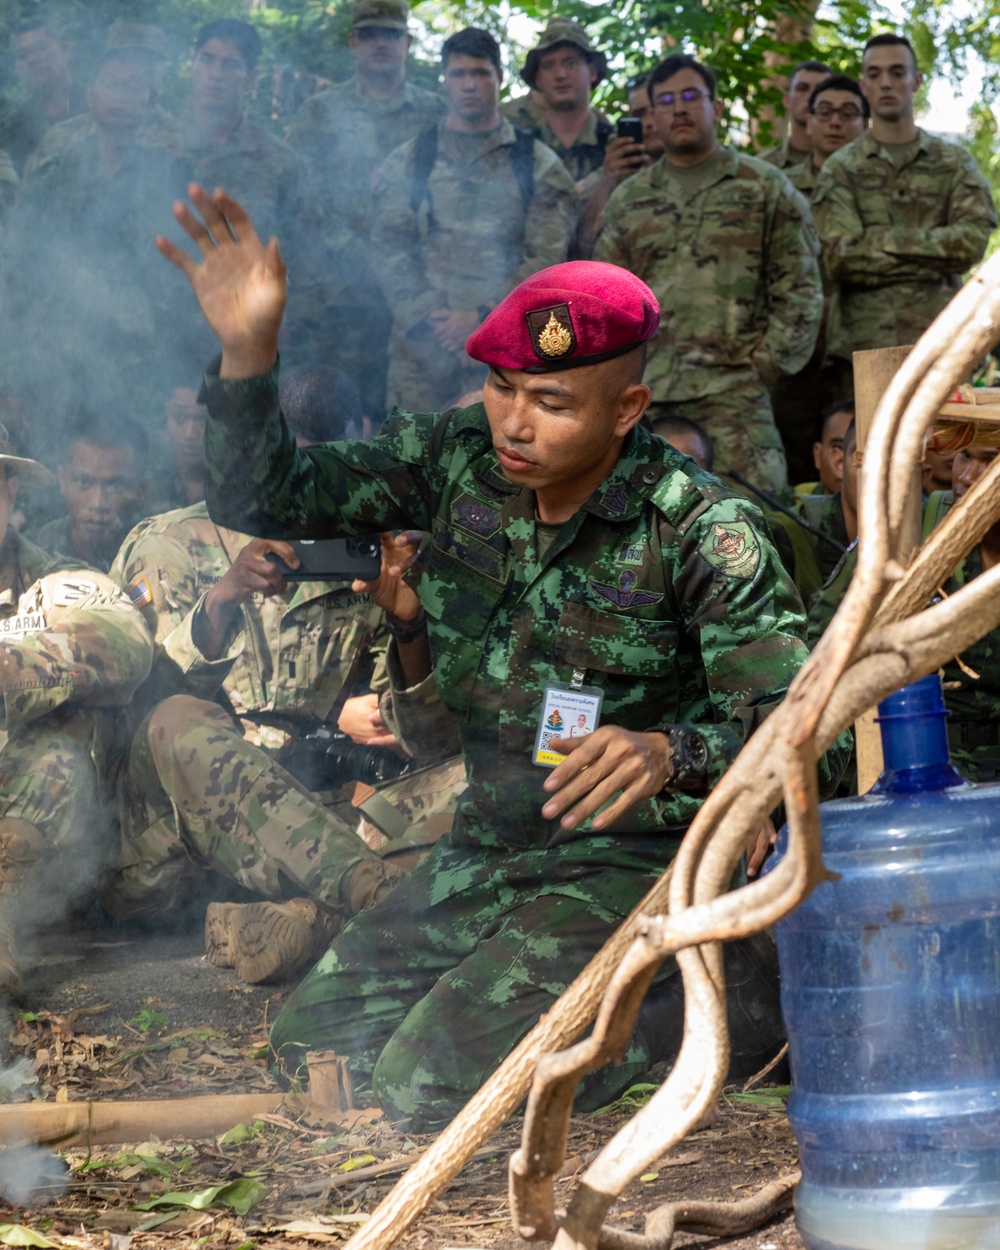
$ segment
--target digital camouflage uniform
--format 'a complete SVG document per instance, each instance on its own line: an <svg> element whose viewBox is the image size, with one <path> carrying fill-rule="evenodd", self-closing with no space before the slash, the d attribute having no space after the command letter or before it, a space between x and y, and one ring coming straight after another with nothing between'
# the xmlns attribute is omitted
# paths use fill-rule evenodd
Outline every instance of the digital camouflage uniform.
<svg viewBox="0 0 1000 1250"><path fill-rule="evenodd" d="M123 846L119 869L108 886L106 906L116 915L161 914L183 899L193 879L208 867L273 900L305 893L337 913L353 915L362 885L385 878L381 859L355 834L360 814L346 800L324 804L275 761L275 755L322 725L334 726L346 697L368 691L374 667L382 663L387 637L381 612L367 595L353 593L349 581L292 583L283 596L253 595L234 617L219 660L207 661L195 642L195 626L207 592L221 579L251 537L215 526L202 503L141 522L124 542L112 573L142 611L157 643L153 673L132 715L133 732L123 784ZM424 848L449 826L463 778L460 765L453 760L363 794L381 800L363 809L372 824L370 839L391 854L396 838L406 837L402 849ZM433 686L416 709L400 708L397 720L437 706ZM376 823L386 808L396 823L384 835ZM423 736L419 728L407 728L408 743Z"/></svg>
<svg viewBox="0 0 1000 1250"><path fill-rule="evenodd" d="M854 351L914 343L961 286L961 276L982 258L997 218L988 186L971 155L963 147L918 130L918 140L905 148L905 157L880 144L870 130L827 158L820 173L813 201L826 277L836 285L836 315L831 317L828 335L828 354L849 363Z"/></svg>
<svg viewBox="0 0 1000 1250"><path fill-rule="evenodd" d="M105 816L106 790L116 757L112 710L126 705L151 668L152 643L141 617L106 575L63 557L50 555L9 529L0 550L0 731L0 877L7 877L7 841L12 827L52 865L62 865L57 874L46 873L45 895L81 894L95 882L101 862L112 859L115 850ZM40 914L44 899L36 900Z"/></svg>
<svg viewBox="0 0 1000 1250"><path fill-rule="evenodd" d="M371 271L369 237L375 204L372 189L373 174L391 152L443 118L447 105L441 96L406 82L399 94L389 100L377 100L363 94L355 77L305 100L288 131L288 142L300 153L309 167L321 219L324 290L310 326L318 357L343 368L358 388L368 414L380 420L385 410L385 382L390 321L389 309Z"/></svg>
<svg viewBox="0 0 1000 1250"><path fill-rule="evenodd" d="M485 367L439 346L427 316L438 308L480 310L480 320L525 276L566 260L578 209L572 181L558 157L537 140L533 147L533 194L527 208L514 167L515 128L505 120L497 130L480 136L438 127L436 158L428 176L427 192L415 211L412 203L418 140L412 140L390 156L376 176L372 244L374 269L392 312L387 402L415 409L445 408L465 391L482 384Z"/></svg>
<svg viewBox="0 0 1000 1250"><path fill-rule="evenodd" d="M315 537L411 526L433 534L418 592L428 614L437 688L458 720L470 783L452 830L386 901L352 922L293 996L272 1028L271 1043L287 1068L307 1049L332 1048L347 1056L389 1114L433 1126L449 1118L556 999L666 866L702 799L675 791L641 801L608 830L567 829L540 816L546 771L530 763L546 684L579 676L603 691L602 722L642 731L664 723L697 725L710 747L709 784L714 784L782 693L805 657L800 601L759 530L760 513L658 439L637 428L628 435L615 468L537 560L533 493L510 483L500 470L482 404L441 415L395 414L371 443L325 444L299 453L278 414L274 374L211 384L206 438L208 506L223 521L274 536ZM611 1078L621 1089L647 1065L648 1053L639 1043Z"/></svg>
<svg viewBox="0 0 1000 1250"><path fill-rule="evenodd" d="M623 182L611 195L593 258L621 265L643 279L654 290L663 311L659 332L650 344L646 377L657 415L676 415L698 422L713 439L717 474L736 469L763 489L780 490L786 483L785 459L767 388L780 377L801 370L812 354L821 321L822 295L817 259L818 243L807 205L783 174L759 160L720 147L697 188L689 194L664 158Z"/></svg>
<svg viewBox="0 0 1000 1250"><path fill-rule="evenodd" d="M961 664L954 658L942 670L946 706L949 714L947 729L952 760L968 779L978 782L1000 781L1000 630L993 630L961 654ZM829 624L847 591L857 563L857 545L853 544L827 583L809 605L808 634L810 646L814 646ZM946 594L952 594L983 571L981 551L977 546L958 566L943 588ZM923 500L923 539L927 537L954 502L950 492L935 492Z"/></svg>

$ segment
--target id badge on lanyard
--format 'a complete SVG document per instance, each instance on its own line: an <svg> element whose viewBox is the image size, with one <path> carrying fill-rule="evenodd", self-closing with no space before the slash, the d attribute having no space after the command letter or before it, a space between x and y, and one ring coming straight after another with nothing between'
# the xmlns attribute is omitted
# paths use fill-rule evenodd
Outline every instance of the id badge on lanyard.
<svg viewBox="0 0 1000 1250"><path fill-rule="evenodd" d="M594 732L599 724L603 693L599 687L583 685L584 670L576 669L571 683L552 681L545 686L532 761L534 765L553 768L562 763L567 756L550 748L549 743L554 739L569 739L586 736Z"/></svg>

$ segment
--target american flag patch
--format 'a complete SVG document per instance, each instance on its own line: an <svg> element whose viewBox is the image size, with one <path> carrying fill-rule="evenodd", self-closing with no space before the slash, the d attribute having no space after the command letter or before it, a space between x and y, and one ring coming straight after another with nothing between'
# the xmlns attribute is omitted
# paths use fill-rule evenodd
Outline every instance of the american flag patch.
<svg viewBox="0 0 1000 1250"><path fill-rule="evenodd" d="M148 582L144 577L133 584L128 593L129 598L134 607L141 608L152 602L152 593Z"/></svg>

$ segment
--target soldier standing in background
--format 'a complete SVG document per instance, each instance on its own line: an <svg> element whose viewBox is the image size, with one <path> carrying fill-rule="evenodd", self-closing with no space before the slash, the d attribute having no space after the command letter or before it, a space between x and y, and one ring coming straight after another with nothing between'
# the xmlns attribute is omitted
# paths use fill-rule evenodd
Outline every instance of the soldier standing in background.
<svg viewBox="0 0 1000 1250"><path fill-rule="evenodd" d="M590 104L591 91L607 74L607 59L604 53L594 48L583 26L568 18L553 17L539 39L538 45L527 54L521 75L532 91L533 100L517 99L504 106L504 114L517 128L531 133L560 157L583 193L588 192L595 185L605 157L605 149L614 131L610 122Z"/></svg>
<svg viewBox="0 0 1000 1250"><path fill-rule="evenodd" d="M815 88L809 100L806 133L811 146L811 153L803 162L786 170L789 180L808 200L812 200L820 170L828 157L859 137L867 128L870 115L869 105L856 81L845 75L830 75Z"/></svg>
<svg viewBox="0 0 1000 1250"><path fill-rule="evenodd" d="M96 884L101 868L112 858L106 765L115 742L110 710L126 705L149 671L153 646L141 618L109 578L70 559L46 553L8 527L21 480L49 483L53 477L39 462L15 456L6 429L0 425L0 771L0 995L19 996L27 925L39 928L59 919Z"/></svg>
<svg viewBox="0 0 1000 1250"><path fill-rule="evenodd" d="M372 239L374 268L393 315L388 386L388 402L421 410L445 408L461 393L481 384L484 369L465 355L465 339L521 277L565 259L576 220L577 199L570 175L552 151L527 132L518 132L499 112L499 92L502 76L499 45L487 31L470 28L449 37L442 46L442 73L450 104L446 119L394 152L376 176Z"/></svg>
<svg viewBox="0 0 1000 1250"><path fill-rule="evenodd" d="M39 6L31 14L26 13L12 24L11 45L16 76L27 92L28 98L20 105L5 100L0 114L0 146L9 156L17 172L22 172L29 157L51 126L85 111L86 105L81 87L74 80L70 65L73 48L71 43L62 37L46 10Z"/></svg>
<svg viewBox="0 0 1000 1250"><path fill-rule="evenodd" d="M822 294L817 260L818 242L807 205L781 172L766 163L720 146L715 135L723 104L715 98L715 74L689 56L674 55L653 70L648 87L666 156L622 183L610 198L594 257L626 267L652 285L664 309L659 331L651 343L646 382L653 394L649 414L654 430L659 415L683 416L704 426L715 448L715 471L723 475L735 467L758 486L775 491L786 483L785 455L774 421L768 389L780 376L800 370L813 352L822 314Z"/></svg>
<svg viewBox="0 0 1000 1250"><path fill-rule="evenodd" d="M957 291L964 273L981 260L997 218L989 188L971 155L962 146L940 139L915 126L913 97L922 80L911 45L901 36L889 34L872 37L865 46L860 84L872 112L872 129L827 159L820 173L813 201L826 276L836 284L836 311L830 322L828 351L838 369L843 393L853 393L852 353L858 351L915 342Z"/></svg>
<svg viewBox="0 0 1000 1250"><path fill-rule="evenodd" d="M407 56L413 41L407 30L408 9L405 0L357 0L353 7L348 45L355 60L355 77L306 99L288 131L289 142L307 161L323 220L325 291L310 323L316 356L346 371L361 393L365 414L378 426L385 413L385 384L391 313L372 275L369 236L374 208L372 176L389 153L439 121L447 109L442 97L406 81Z"/></svg>
<svg viewBox="0 0 1000 1250"><path fill-rule="evenodd" d="M782 97L788 124L788 131L784 140L779 144L760 153L760 158L781 169L787 170L801 163L807 159L811 151L807 125L809 99L816 86L831 74L830 68L823 63L815 60L801 62L794 68L787 90Z"/></svg>

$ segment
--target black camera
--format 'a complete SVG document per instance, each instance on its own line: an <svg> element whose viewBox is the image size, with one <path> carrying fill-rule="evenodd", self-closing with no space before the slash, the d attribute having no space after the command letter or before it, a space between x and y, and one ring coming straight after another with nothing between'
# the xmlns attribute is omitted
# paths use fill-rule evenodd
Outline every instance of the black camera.
<svg viewBox="0 0 1000 1250"><path fill-rule="evenodd" d="M337 730L322 727L288 744L278 752L277 761L309 789L315 791L336 788L354 781L373 786L399 778L409 767L410 762L387 748L357 744L347 735Z"/></svg>

